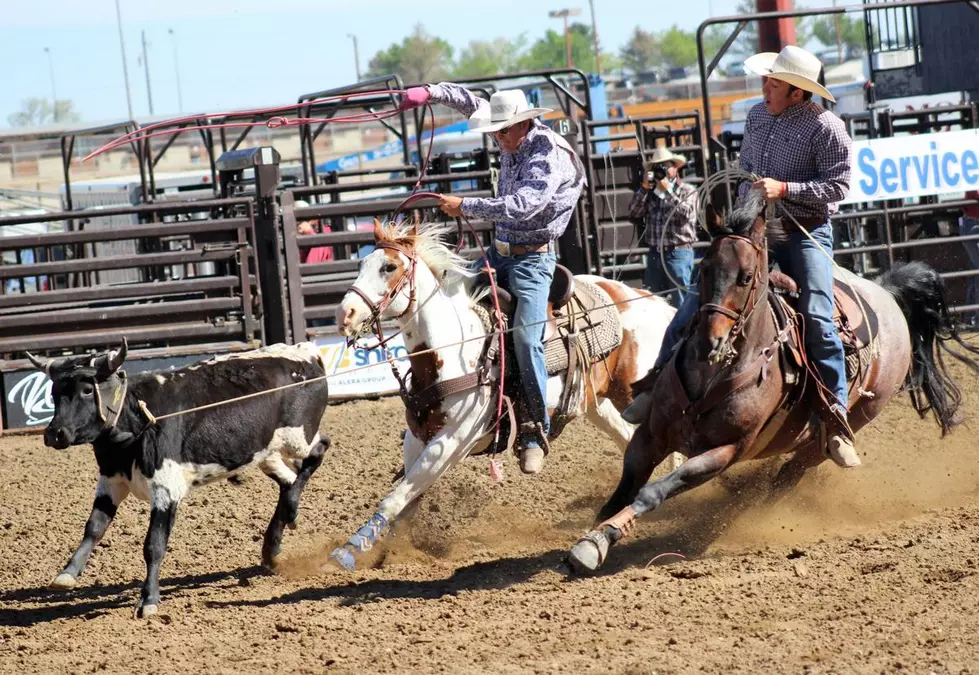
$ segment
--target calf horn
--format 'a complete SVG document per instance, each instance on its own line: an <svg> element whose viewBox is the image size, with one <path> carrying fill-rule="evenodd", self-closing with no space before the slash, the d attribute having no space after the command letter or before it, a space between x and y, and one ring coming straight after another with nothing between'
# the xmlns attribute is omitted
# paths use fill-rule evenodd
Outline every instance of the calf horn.
<svg viewBox="0 0 979 675"><path fill-rule="evenodd" d="M122 345L119 351L111 350L109 353L107 359L107 365L110 372L114 372L120 368L126 359L128 348L127 340L124 336L122 339Z"/></svg>
<svg viewBox="0 0 979 675"><path fill-rule="evenodd" d="M29 352L25 352L28 359L34 367L50 376L50 372L51 360L40 360Z"/></svg>

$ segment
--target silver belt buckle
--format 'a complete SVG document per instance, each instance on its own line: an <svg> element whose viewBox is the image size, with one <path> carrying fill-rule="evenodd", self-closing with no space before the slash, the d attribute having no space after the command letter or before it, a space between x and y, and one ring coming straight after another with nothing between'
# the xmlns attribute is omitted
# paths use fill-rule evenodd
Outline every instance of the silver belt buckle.
<svg viewBox="0 0 979 675"><path fill-rule="evenodd" d="M495 239L494 244L499 254L505 257L510 257L510 243Z"/></svg>

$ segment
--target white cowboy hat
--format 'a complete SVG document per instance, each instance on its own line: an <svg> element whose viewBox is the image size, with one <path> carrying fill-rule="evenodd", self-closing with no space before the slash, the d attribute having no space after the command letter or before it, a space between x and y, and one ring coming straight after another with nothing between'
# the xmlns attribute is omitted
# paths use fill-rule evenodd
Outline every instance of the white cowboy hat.
<svg viewBox="0 0 979 675"><path fill-rule="evenodd" d="M652 166L658 164L665 162L672 162L676 168L682 168L687 162L686 158L680 155L675 154L666 147L660 146L656 147L651 157L644 162L644 167L647 171L651 170Z"/></svg>
<svg viewBox="0 0 979 675"><path fill-rule="evenodd" d="M745 69L754 73L783 81L800 89L811 92L825 99L836 103L835 99L830 92L817 82L822 65L819 59L809 52L797 46L790 45L783 48L780 53L765 52L754 55L745 60L744 65Z"/></svg>
<svg viewBox="0 0 979 675"><path fill-rule="evenodd" d="M488 113L485 107L472 115L469 120L469 128L485 133L492 133L522 121L535 118L553 110L548 108L531 108L523 91L516 89L496 91L490 96Z"/></svg>

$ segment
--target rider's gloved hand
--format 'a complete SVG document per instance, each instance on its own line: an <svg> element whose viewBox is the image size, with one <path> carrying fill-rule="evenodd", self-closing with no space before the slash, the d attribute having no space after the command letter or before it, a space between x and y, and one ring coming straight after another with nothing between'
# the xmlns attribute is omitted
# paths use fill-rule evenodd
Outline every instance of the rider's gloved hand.
<svg viewBox="0 0 979 675"><path fill-rule="evenodd" d="M426 86L414 87L408 89L397 110L410 110L421 106L427 103L430 99L430 94Z"/></svg>

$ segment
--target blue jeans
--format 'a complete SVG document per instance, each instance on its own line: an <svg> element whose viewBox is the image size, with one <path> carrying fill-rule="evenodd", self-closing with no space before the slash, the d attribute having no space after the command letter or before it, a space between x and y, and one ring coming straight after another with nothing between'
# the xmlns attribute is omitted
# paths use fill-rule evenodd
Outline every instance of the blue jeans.
<svg viewBox="0 0 979 675"><path fill-rule="evenodd" d="M799 310L806 320L805 328L806 350L828 388L846 410L848 397L843 346L832 318L834 309L832 264L813 242L800 232L789 233L787 242L777 246L772 251L773 259L781 269L798 283L800 289ZM666 361L673 347L677 344L684 329L696 313L699 306L699 296L691 294L687 297L668 328L657 362L657 366ZM832 230L828 222L809 232L828 254L832 252Z"/></svg>
<svg viewBox="0 0 979 675"><path fill-rule="evenodd" d="M669 297L672 304L678 308L683 298L690 293L681 289L675 289L675 285L670 276L683 286L690 286L694 260L694 253L692 248L665 248L661 260L659 244L649 246L646 268L644 272L644 286L652 292L657 293L670 290ZM663 264L665 260L665 270Z"/></svg>
<svg viewBox="0 0 979 675"><path fill-rule="evenodd" d="M514 327L535 324L526 328L519 328L513 331L514 349L526 398L527 410L532 420L542 423L545 436L549 433L550 426L546 408L546 386L548 378L544 355L543 339L546 326L548 298L556 264L556 255L552 252L527 254L508 257L500 255L494 247L489 249L489 265L496 270L498 283L512 294L517 302L513 323ZM521 443L525 448L538 445L535 438L522 438Z"/></svg>
<svg viewBox="0 0 979 675"><path fill-rule="evenodd" d="M968 283L966 299L966 304L971 305L979 304L979 276L973 276L968 278ZM979 270L979 240L976 240L963 243L973 268ZM979 220L966 217L963 217L960 233L962 236L979 235ZM974 320L979 317L979 311L971 311L966 313L963 319L968 320Z"/></svg>

